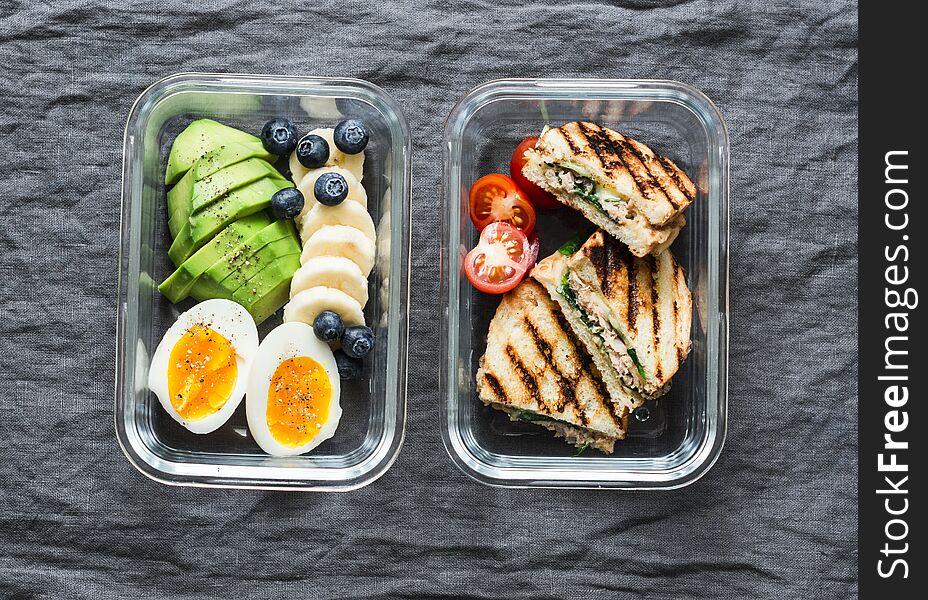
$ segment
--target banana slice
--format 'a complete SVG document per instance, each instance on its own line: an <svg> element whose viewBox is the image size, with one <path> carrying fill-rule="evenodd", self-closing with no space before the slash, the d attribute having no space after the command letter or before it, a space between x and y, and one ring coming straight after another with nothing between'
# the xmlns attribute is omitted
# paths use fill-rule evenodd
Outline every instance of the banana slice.
<svg viewBox="0 0 928 600"><path fill-rule="evenodd" d="M377 266L382 274L388 273L390 264L391 244L391 221L390 212L384 212L382 217L376 228L376 239L375 239L377 259Z"/></svg>
<svg viewBox="0 0 928 600"><path fill-rule="evenodd" d="M317 180L322 174L331 172L341 174L345 179L349 189L345 202L350 200L360 204L366 209L368 200L366 190L354 176L351 172L339 167L324 167L309 171L297 186L304 198L304 208L296 218L298 224L302 224L302 219L318 202L315 197L314 187Z"/></svg>
<svg viewBox="0 0 928 600"><path fill-rule="evenodd" d="M331 225L346 225L358 229L374 243L376 239L376 233L373 221L367 210L357 202L349 202L345 201L335 206L328 206L318 203L302 218L300 235L302 240L307 240L317 231L324 226Z"/></svg>
<svg viewBox="0 0 928 600"><path fill-rule="evenodd" d="M337 166L351 172L359 182L363 177L364 152L353 155L346 154L338 149L334 142L334 128L318 128L308 132L324 138L328 144L330 153L325 165L327 167ZM295 150L290 156L289 163L294 183L298 185L310 170L298 161Z"/></svg>
<svg viewBox="0 0 928 600"><path fill-rule="evenodd" d="M375 244L358 229L344 225L325 225L304 242L300 260L302 265L312 258L323 256L339 256L347 258L357 264L365 277L369 274L373 267L375 258Z"/></svg>
<svg viewBox="0 0 928 600"><path fill-rule="evenodd" d="M321 312L327 310L335 312L339 315L346 326L363 325L365 321L361 305L353 298L341 290L322 286L317 286L305 290L292 297L284 309L283 322L299 321L312 325L316 317Z"/></svg>
<svg viewBox="0 0 928 600"><path fill-rule="evenodd" d="M347 258L331 256L322 256L310 259L295 272L291 281L290 296L293 297L305 290L319 286L329 287L341 290L356 300L363 308L368 301L369 297L367 281L357 264Z"/></svg>

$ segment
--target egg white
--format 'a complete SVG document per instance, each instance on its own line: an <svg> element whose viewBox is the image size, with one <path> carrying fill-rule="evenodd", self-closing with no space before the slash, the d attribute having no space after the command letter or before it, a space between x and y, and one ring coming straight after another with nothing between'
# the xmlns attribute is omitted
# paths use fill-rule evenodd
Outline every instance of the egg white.
<svg viewBox="0 0 928 600"><path fill-rule="evenodd" d="M306 453L334 435L342 412L339 402L340 394L340 382L334 355L328 345L316 338L312 326L301 322L286 322L271 331L260 344L251 370L246 397L246 413L249 431L261 449L273 456L292 456ZM292 448L279 443L271 434L267 421L268 392L273 374L284 360L303 356L307 356L322 365L332 389L327 419L315 436L306 444Z"/></svg>
<svg viewBox="0 0 928 600"><path fill-rule="evenodd" d="M180 315L161 340L152 359L148 380L149 389L157 396L162 406L172 418L193 433L204 434L214 431L226 422L238 406L246 390L251 366L258 349L258 333L254 320L244 307L235 302L223 299L212 299L200 303ZM236 353L237 375L235 384L228 400L218 411L202 419L190 420L181 416L172 405L168 388L168 370L171 352L186 331L196 324L210 327L229 341Z"/></svg>

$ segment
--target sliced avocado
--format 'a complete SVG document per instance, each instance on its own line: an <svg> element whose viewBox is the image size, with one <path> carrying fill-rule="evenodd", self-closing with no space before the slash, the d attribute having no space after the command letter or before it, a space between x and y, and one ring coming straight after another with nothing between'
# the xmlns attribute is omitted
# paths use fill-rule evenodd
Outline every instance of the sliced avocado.
<svg viewBox="0 0 928 600"><path fill-rule="evenodd" d="M261 144L245 143L229 143L213 150L201 157L168 194L169 227L172 237L176 237L189 217L192 210L192 198L194 191L194 185L197 180L201 180L230 165L255 157L269 160L275 157L271 154L266 152ZM283 179L275 168L268 172L271 177Z"/></svg>
<svg viewBox="0 0 928 600"><path fill-rule="evenodd" d="M165 184L172 184L178 181L194 164L200 157L221 145L235 142L242 143L261 143L259 138L237 129L230 127L209 119L200 119L193 122L176 137L172 145L165 174Z"/></svg>
<svg viewBox="0 0 928 600"><path fill-rule="evenodd" d="M301 266L300 253L291 253L277 256L265 263L263 268L241 285L233 294L233 299L243 304L252 303L270 291L281 278L291 279L294 274Z"/></svg>
<svg viewBox="0 0 928 600"><path fill-rule="evenodd" d="M192 244L196 244L209 239L229 223L248 215L263 210L269 206L272 196L281 189L293 187L292 183L282 178L266 177L231 192L226 196L203 209L189 216L189 236Z"/></svg>
<svg viewBox="0 0 928 600"><path fill-rule="evenodd" d="M217 268L215 272L209 274L207 278L216 283L218 277L223 277L219 284L230 297L260 271L280 257L300 253L299 244L294 237L289 235L270 242L255 251L245 259L233 260L223 266ZM229 264L233 265L229 271Z"/></svg>
<svg viewBox="0 0 928 600"><path fill-rule="evenodd" d="M242 187L259 179L267 177L276 171L268 162L258 158L250 158L221 169L201 180L195 180L193 187L192 204L192 213L200 210L236 189Z"/></svg>
<svg viewBox="0 0 928 600"><path fill-rule="evenodd" d="M233 293L233 300L240 303L250 312L258 324L281 308L289 300L289 289L291 280L294 274L301 266L299 253L281 256L271 262ZM278 290L283 285L283 293Z"/></svg>
<svg viewBox="0 0 928 600"><path fill-rule="evenodd" d="M211 298L231 298L232 293L253 276L266 264L278 256L299 252L299 241L292 221L287 220L274 222L255 233L228 253L219 261L210 266L201 276L190 290L190 294L199 300Z"/></svg>
<svg viewBox="0 0 928 600"><path fill-rule="evenodd" d="M252 316L258 325L275 313L288 302L291 279L292 278L288 277L279 281L274 288L251 304L245 307Z"/></svg>
<svg viewBox="0 0 928 600"><path fill-rule="evenodd" d="M173 238L176 238L180 230L189 217L194 182L193 171L188 171L172 189L167 192L167 212L169 216L169 229Z"/></svg>
<svg viewBox="0 0 928 600"><path fill-rule="evenodd" d="M191 170L194 174L194 180L202 180L227 167L251 158L258 158L271 162L277 159L274 155L266 151L261 143L229 143L212 150L200 158Z"/></svg>
<svg viewBox="0 0 928 600"><path fill-rule="evenodd" d="M168 256L177 268L212 238L205 239L200 243L194 243L191 237L191 228L189 222L184 224L177 234L168 251Z"/></svg>
<svg viewBox="0 0 928 600"><path fill-rule="evenodd" d="M250 237L271 223L270 217L264 211L241 219L232 223L180 265L159 287L162 294L172 303L177 303L186 297L197 280L206 270Z"/></svg>

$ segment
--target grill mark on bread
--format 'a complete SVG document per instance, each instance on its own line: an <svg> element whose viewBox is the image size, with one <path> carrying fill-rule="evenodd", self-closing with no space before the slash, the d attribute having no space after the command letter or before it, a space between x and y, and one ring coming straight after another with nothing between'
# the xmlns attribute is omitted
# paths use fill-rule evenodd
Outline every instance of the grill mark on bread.
<svg viewBox="0 0 928 600"><path fill-rule="evenodd" d="M654 158L647 155L638 148L636 144L625 141L621 143L624 150L628 152L640 162L644 170L643 176L640 178L642 182L639 186L645 197L652 200L656 200L655 196L659 195L654 190L659 190L670 204L676 212L680 207L673 199L672 195L668 190L669 186L665 184L661 175L653 172L651 166L654 162ZM633 177L638 181L640 177L636 174L636 170L629 169ZM675 187L680 187L678 182L674 180Z"/></svg>
<svg viewBox="0 0 928 600"><path fill-rule="evenodd" d="M596 125L585 122L580 122L579 127L587 142L590 148L607 172L614 171L626 168L620 157L613 139L608 135L606 131L596 126L595 130L590 125Z"/></svg>
<svg viewBox="0 0 928 600"><path fill-rule="evenodd" d="M557 411L562 412L567 403L577 405L573 384L561 371L554 358L552 349L550 345L542 336L534 323L526 316L523 320L526 327L538 351L544 356L547 366L549 366L556 377L560 393L558 400L555 405Z"/></svg>
<svg viewBox="0 0 928 600"><path fill-rule="evenodd" d="M605 252L606 258L605 263L605 276L598 277L602 283L602 287L603 295L607 298L611 297L613 288L617 287L618 282L617 279L620 275L619 266L622 262L623 257L621 253L616 251L618 247L613 243L609 243L605 245Z"/></svg>
<svg viewBox="0 0 928 600"><path fill-rule="evenodd" d="M605 387L605 385L600 376L590 376L590 380L593 384L601 398L603 398L608 404L612 404L608 390ZM592 365L592 357L588 356L584 361L585 367L588 371Z"/></svg>
<svg viewBox="0 0 928 600"><path fill-rule="evenodd" d="M568 342L576 355L581 358L581 363L586 353L577 344L573 337L571 328L566 319L561 311L556 311L555 316L556 323L561 330L561 333Z"/></svg>
<svg viewBox="0 0 928 600"><path fill-rule="evenodd" d="M610 404L610 396L600 378L593 362L592 356L588 353L585 347L581 348L577 343L573 335L572 330L562 312L558 310L555 313L555 320L561 331L560 335L569 343L574 354L579 359L582 369L593 384L602 399L603 403ZM577 400L575 395L572 395L573 404L577 418L584 424L588 424L589 419Z"/></svg>
<svg viewBox="0 0 928 600"><path fill-rule="evenodd" d="M619 243L613 238L601 234L600 240L606 246L608 271L605 278L600 277L600 281L604 282L602 286L604 298L612 299L614 294L619 295L626 286L630 265L631 255L625 246Z"/></svg>
<svg viewBox="0 0 928 600"><path fill-rule="evenodd" d="M497 401L503 401L506 397L505 393L498 379L491 373L484 372L484 380L489 386Z"/></svg>
<svg viewBox="0 0 928 600"><path fill-rule="evenodd" d="M687 199L691 202L695 200L695 184L690 183L693 189L691 193L690 186L681 176L682 172L673 161L666 157L658 155L657 157L661 164L671 177L676 185Z"/></svg>
<svg viewBox="0 0 928 600"><path fill-rule="evenodd" d="M583 251L595 269L597 277L600 281L605 282L603 289L604 293L608 293L606 290L610 284L607 280L609 273L607 266L607 258L606 254L607 250L601 245L584 245Z"/></svg>
<svg viewBox="0 0 928 600"><path fill-rule="evenodd" d="M576 155L582 154L581 150L576 143L573 138L570 131L566 129L562 129L562 135L572 152Z"/></svg>
<svg viewBox="0 0 928 600"><path fill-rule="evenodd" d="M587 123L581 122L579 126L588 139L591 148L596 155L607 172L627 171L637 191L646 199L652 201L660 201L662 196L667 198L674 210L678 210L679 206L670 199L665 187L658 178L654 177L648 165L648 158L622 136L615 131L616 138L606 130L602 129L592 130Z"/></svg>
<svg viewBox="0 0 928 600"><path fill-rule="evenodd" d="M637 332L637 327L636 322L638 305L637 274L636 261L630 257L627 262L628 274L627 278L628 280L627 318L628 327L630 332Z"/></svg>
<svg viewBox="0 0 928 600"><path fill-rule="evenodd" d="M657 285L658 265L655 257L652 255L647 258L652 278L651 285L651 307L653 331L653 347L659 349L661 344L660 333L661 319ZM655 375L659 380L662 376L662 368L659 351L655 356Z"/></svg>
<svg viewBox="0 0 928 600"><path fill-rule="evenodd" d="M622 140L615 140L615 144L617 151L636 188L643 197L648 200L654 202L660 201L660 196L665 195L661 186L652 176L644 161L633 146L626 141Z"/></svg>
<svg viewBox="0 0 928 600"><path fill-rule="evenodd" d="M530 397L534 399L539 405L547 408L546 404L542 402L541 393L540 395L537 383L535 378L517 354L512 346L507 344L504 349L504 352L509 359L513 368L518 375L523 385L529 393Z"/></svg>
<svg viewBox="0 0 928 600"><path fill-rule="evenodd" d="M608 408L608 414L611 418L618 426L627 431L627 421L628 407L624 407L621 411L617 410L617 405L611 401L605 403Z"/></svg>

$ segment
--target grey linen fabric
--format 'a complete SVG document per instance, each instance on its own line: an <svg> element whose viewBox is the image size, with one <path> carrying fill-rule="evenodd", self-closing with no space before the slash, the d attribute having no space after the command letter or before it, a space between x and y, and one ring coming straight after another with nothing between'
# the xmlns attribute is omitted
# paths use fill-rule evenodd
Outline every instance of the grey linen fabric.
<svg viewBox="0 0 928 600"><path fill-rule="evenodd" d="M178 1L0 2L0 126L6 174L0 179L0 411L0 597L17 598L685 598L848 598L856 595L856 283L857 15L851 2L646 1L541 3L449 0L428 7L414 2ZM414 222L408 441L393 469L373 485L346 495L166 488L137 474L117 448L112 421L116 268L122 130L129 106L145 87L167 74L190 70L354 76L379 84L403 104L414 135ZM720 106L731 132L731 368L728 442L719 462L701 481L675 492L647 493L492 489L471 481L451 464L440 441L437 404L437 191L440 187L440 140L445 117L459 96L484 80L509 76L667 77L703 89Z"/></svg>

